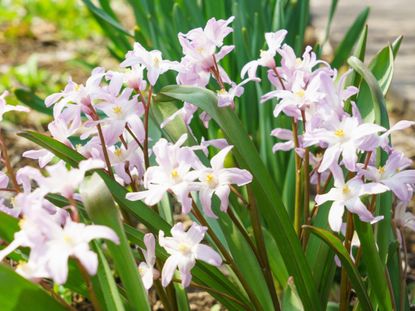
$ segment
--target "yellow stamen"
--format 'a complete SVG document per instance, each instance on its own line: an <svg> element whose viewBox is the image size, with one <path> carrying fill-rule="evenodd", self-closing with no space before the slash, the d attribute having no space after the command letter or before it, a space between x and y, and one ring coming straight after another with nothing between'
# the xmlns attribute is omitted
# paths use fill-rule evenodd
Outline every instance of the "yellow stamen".
<svg viewBox="0 0 415 311"><path fill-rule="evenodd" d="M345 135L344 131L343 129L339 129L335 131L335 136L336 136L340 138L344 137Z"/></svg>
<svg viewBox="0 0 415 311"><path fill-rule="evenodd" d="M159 67L160 66L160 62L161 62L160 58L156 57L153 58L153 63L155 67Z"/></svg>
<svg viewBox="0 0 415 311"><path fill-rule="evenodd" d="M117 114L123 113L122 112L122 108L120 106L116 106L112 108L113 112Z"/></svg>
<svg viewBox="0 0 415 311"><path fill-rule="evenodd" d="M171 174L170 174L172 179L176 182L179 182L181 179L179 172L178 173L177 169L173 169L171 172Z"/></svg>
<svg viewBox="0 0 415 311"><path fill-rule="evenodd" d="M222 88L222 90L221 88L218 92L217 90L217 94L222 95L224 95L228 92L226 90Z"/></svg>
<svg viewBox="0 0 415 311"><path fill-rule="evenodd" d="M65 242L66 243L71 245L74 244L74 241L71 236L65 234L63 238L63 239Z"/></svg>
<svg viewBox="0 0 415 311"><path fill-rule="evenodd" d="M184 243L180 243L178 247L179 252L180 252L184 255L188 254L191 250L191 249L188 245Z"/></svg>
<svg viewBox="0 0 415 311"><path fill-rule="evenodd" d="M383 175L385 172L385 168L382 166L381 165L378 169L379 174Z"/></svg>
<svg viewBox="0 0 415 311"><path fill-rule="evenodd" d="M296 58L296 65L300 65L304 62L300 59L302 58Z"/></svg>
<svg viewBox="0 0 415 311"><path fill-rule="evenodd" d="M121 157L122 153L122 150L120 148L116 148L118 149L115 149L114 154L115 156L120 157Z"/></svg>
<svg viewBox="0 0 415 311"><path fill-rule="evenodd" d="M305 95L305 90L303 89L301 89L295 92L296 97L297 96L303 98Z"/></svg>
<svg viewBox="0 0 415 311"><path fill-rule="evenodd" d="M351 190L350 189L348 185L344 185L342 189L343 194L349 194Z"/></svg>
<svg viewBox="0 0 415 311"><path fill-rule="evenodd" d="M20 228L23 228L27 221L27 219L24 215L22 219L20 219L19 224L18 222Z"/></svg>

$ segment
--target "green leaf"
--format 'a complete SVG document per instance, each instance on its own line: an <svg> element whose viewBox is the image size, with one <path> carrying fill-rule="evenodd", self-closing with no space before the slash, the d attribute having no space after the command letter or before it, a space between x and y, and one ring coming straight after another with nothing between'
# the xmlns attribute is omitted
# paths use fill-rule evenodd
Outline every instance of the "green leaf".
<svg viewBox="0 0 415 311"><path fill-rule="evenodd" d="M382 90L379 85L375 77L371 71L355 56L351 56L348 60L348 64L360 75L361 75L368 87L370 91L370 97L362 97L363 95L360 96L360 103L358 100L357 104L363 119L367 122L375 122L378 124L382 124L387 121L384 120L388 118L383 94Z"/></svg>
<svg viewBox="0 0 415 311"><path fill-rule="evenodd" d="M107 245L113 259L115 267L119 274L125 290L129 305L131 309L146 310L150 310L150 306L148 300L147 293L142 283L137 266L130 248L128 240L124 231L122 223L120 219L120 214L107 187L96 173L91 178L84 181L80 188L80 191L85 208L91 219L94 223L107 226L115 231L119 238L121 244L117 245L108 241Z"/></svg>
<svg viewBox="0 0 415 311"><path fill-rule="evenodd" d="M121 297L114 279L113 274L107 261L98 243L95 240L93 243L93 248L95 252L98 256L99 264L97 273L92 279L94 290L99 289L101 295L99 297L100 306L103 307L104 305L104 310L111 311L124 311L124 307L122 303Z"/></svg>
<svg viewBox="0 0 415 311"><path fill-rule="evenodd" d="M342 264L342 266L346 269L348 277L355 291L360 303L364 310L373 310L371 303L367 294L366 289L361 279L360 275L351 258L350 255L342 243L335 235L330 232L326 230L311 226L304 226L305 230L310 230L314 234L324 241L334 251L335 251ZM384 310L390 310L389 308Z"/></svg>
<svg viewBox="0 0 415 311"><path fill-rule="evenodd" d="M16 89L14 93L18 100L27 106L36 111L52 116L54 111L50 108L45 106L44 101L33 93L33 92L22 89Z"/></svg>
<svg viewBox="0 0 415 311"><path fill-rule="evenodd" d="M369 13L369 8L365 8L359 15L354 22L347 32L345 36L338 46L335 51L335 55L331 65L335 68L339 68L348 58L364 27Z"/></svg>
<svg viewBox="0 0 415 311"><path fill-rule="evenodd" d="M221 128L230 144L235 145L233 152L238 162L241 167L249 170L254 175L253 186L253 190L257 199L261 214L278 246L282 255L288 271L294 277L298 291L306 310L321 310L319 302L314 298L318 296L312 276L311 272L306 260L300 243L291 224L284 206L281 200L280 192L275 185L266 168L261 160L253 143L245 131L240 121L231 109L227 108L219 108L217 105L217 98L213 92L206 89L196 87L180 86L167 86L161 90L157 100L158 102L169 101L173 98L179 100L188 102L196 105L209 114L217 123Z"/></svg>
<svg viewBox="0 0 415 311"><path fill-rule="evenodd" d="M0 212L0 239L5 241L7 242L11 242L14 238L15 231L16 232L20 230L17 219L1 211Z"/></svg>
<svg viewBox="0 0 415 311"><path fill-rule="evenodd" d="M372 225L367 223L361 222L357 216L355 216L354 221L355 227L361 244L362 254L362 259L366 267L368 275L368 279L375 296L380 306L380 310L395 310L393 300L389 291L388 283L386 275L387 271L384 264L383 264L379 255L372 228Z"/></svg>
<svg viewBox="0 0 415 311"><path fill-rule="evenodd" d="M104 22L110 25L121 33L128 36L133 37L133 35L129 32L112 17L106 12L103 10L97 7L89 0L82 0L94 16L95 16L103 22Z"/></svg>
<svg viewBox="0 0 415 311"><path fill-rule="evenodd" d="M53 298L41 287L23 278L6 265L0 264L0 305L2 311L25 311L29 310L34 311L54 310L58 311L69 310L69 306L65 306Z"/></svg>

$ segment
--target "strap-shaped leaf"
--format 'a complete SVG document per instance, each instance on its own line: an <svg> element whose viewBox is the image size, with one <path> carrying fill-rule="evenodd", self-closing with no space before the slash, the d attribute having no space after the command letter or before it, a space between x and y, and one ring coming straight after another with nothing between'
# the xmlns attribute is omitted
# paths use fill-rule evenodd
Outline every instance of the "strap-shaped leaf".
<svg viewBox="0 0 415 311"><path fill-rule="evenodd" d="M234 145L234 154L238 162L241 167L249 170L254 175L253 188L262 216L266 222L272 235L277 243L289 272L294 277L297 288L306 310L319 310L321 309L315 284L309 267L301 247L301 245L290 222L286 211L281 199L280 191L275 185L260 157L253 143L245 131L243 126L240 121L232 110L228 108L219 108L217 104L217 96L211 91L197 87L179 86L168 86L163 88L160 92L162 96L158 96L158 102L167 101L174 99L188 102L198 106L209 114L217 123L221 128L230 144Z"/></svg>
<svg viewBox="0 0 415 311"><path fill-rule="evenodd" d="M99 8L92 3L92 1L88 0L83 0L83 1L90 11L98 18L102 21L109 24L110 25L123 34L132 37L134 36L126 30L123 26L105 11L100 8Z"/></svg>
<svg viewBox="0 0 415 311"><path fill-rule="evenodd" d="M335 235L328 231L323 229L311 226L304 226L305 230L309 230L310 231L321 239L336 253L342 264L345 268L348 274L347 274L353 287L355 290L358 297L360 303L364 310L373 310L372 306L365 288L358 271L354 264L354 263L346 249L342 243Z"/></svg>
<svg viewBox="0 0 415 311"><path fill-rule="evenodd" d="M392 298L393 293L389 291L388 281L386 275L387 271L385 266L382 262L380 258L374 237L372 226L367 223L361 222L356 215L354 218L355 227L361 244L362 252L362 259L366 267L371 287L378 302L381 310L395 310L394 306L394 302Z"/></svg>
<svg viewBox="0 0 415 311"><path fill-rule="evenodd" d="M53 111L50 107L46 107L43 100L32 92L27 90L22 89L18 89L14 92L19 101L36 111L49 115L53 115Z"/></svg>
<svg viewBox="0 0 415 311"><path fill-rule="evenodd" d="M150 307L146 291L143 285L139 274L137 265L134 258L120 218L120 214L107 187L96 173L91 178L84 181L80 188L81 195L84 203L85 208L88 214L93 221L98 224L107 226L115 231L119 238L120 244L116 245L111 242L106 244L111 254L116 269L121 279L128 298L128 303L132 309L145 310L150 310Z"/></svg>
<svg viewBox="0 0 415 311"><path fill-rule="evenodd" d="M365 8L358 16L351 27L349 29L343 39L338 46L335 51L335 56L333 60L331 65L335 68L339 67L347 60L364 27L369 14L369 8Z"/></svg>
<svg viewBox="0 0 415 311"><path fill-rule="evenodd" d="M0 264L0 309L3 311L24 311L31 310L36 311L53 310L59 311L70 310L69 306L65 306L56 300L41 287L23 278L6 265Z"/></svg>

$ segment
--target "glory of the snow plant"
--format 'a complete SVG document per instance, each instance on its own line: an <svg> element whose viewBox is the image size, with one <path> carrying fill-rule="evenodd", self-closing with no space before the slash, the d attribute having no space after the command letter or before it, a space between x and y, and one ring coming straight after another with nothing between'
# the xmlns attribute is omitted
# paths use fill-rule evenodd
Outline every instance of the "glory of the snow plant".
<svg viewBox="0 0 415 311"><path fill-rule="evenodd" d="M63 91L48 96L44 101L51 115L47 133L26 131L19 134L40 146L23 153L24 162L13 162L7 140L10 134L0 136L1 158L4 168L0 175L1 282L7 282L13 294L29 287L38 295L42 310L71 309L71 298L62 292L80 295L96 310L149 310L158 299L166 310L189 310L188 290L208 292L215 301L229 310L325 310L329 302L340 310L408 310L407 259L404 230L414 230L415 217L409 210L415 183L415 170L409 169L413 162L391 144L390 133L415 125L410 121L402 121L390 128L382 94L387 91L384 81L390 78L391 70L377 71L375 76L356 56L349 59L350 71L339 70L319 58L310 45L298 52L285 41L290 32L284 29L265 33L265 47L234 76L227 72L226 58L247 47L227 44L237 20L232 17L226 19L209 19L206 25L177 35L184 56L168 61L160 50L148 50L138 41L126 55L119 68L95 68L85 83L79 84L70 79ZM260 88L262 96L249 103L267 111L258 121L276 145L262 143L246 133L246 125L237 116L245 89ZM383 68L391 68L392 64L378 62L396 54L399 44L395 42L372 61ZM27 112L27 107L6 105L6 91L0 98L0 120L8 111ZM162 85L166 75L175 75L177 85ZM90 187L98 189L87 195Z"/></svg>

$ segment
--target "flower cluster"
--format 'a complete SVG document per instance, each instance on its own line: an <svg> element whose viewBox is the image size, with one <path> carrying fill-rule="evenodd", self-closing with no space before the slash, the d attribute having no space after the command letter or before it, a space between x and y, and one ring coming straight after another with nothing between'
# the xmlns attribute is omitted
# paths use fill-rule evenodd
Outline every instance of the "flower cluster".
<svg viewBox="0 0 415 311"><path fill-rule="evenodd" d="M96 254L89 249L89 241L102 238L118 243L118 236L107 227L81 223L76 208L79 200L78 188L88 171L98 169L104 171L117 182L129 190L126 199L133 201L141 200L150 207L156 205L168 194L173 195L184 215L196 208L199 200L205 216L218 219L218 211L214 211L216 196L220 212L228 212L230 192L240 194L235 186L241 187L251 182L254 177L246 170L225 165L233 147L223 139L207 141L203 139L194 146L187 146L188 134L184 134L174 144L163 138L153 141L149 138L149 112L154 99L153 93L160 76L168 71L175 71L178 84L205 87L215 84L219 108L231 109L235 108L235 99L243 94L245 83L262 81L256 76L261 66L266 69L268 79L275 89L261 97L261 102L275 100L274 118L284 114L292 119L292 129L276 128L271 134L280 140L273 147L273 152L293 150L303 166L311 169L307 180L316 186L315 202L319 206L331 201L328 223L335 232L342 232L345 208L365 222L374 223L382 219L382 215L374 216L371 204L366 204L370 197L390 190L397 198L396 217L398 225L414 228L414 216L404 211L412 196L415 179L415 170L406 170L412 162L390 145L389 135L394 131L412 126L415 122L401 121L390 129L364 121L352 99L359 89L345 85L349 72L342 75L318 58L309 46L298 59L290 45L283 44L287 31L282 30L264 35L269 49L261 51L259 59L251 61L241 69L241 83L233 82L219 62L235 48L231 45L224 45L224 40L233 31L230 25L234 17L224 20L210 19L204 28L197 28L178 36L184 55L180 61L165 60L159 50L147 51L139 42L127 54L118 71L107 71L103 68L95 68L84 84L78 84L70 80L63 91L46 97L45 105L53 110L53 118L48 127L50 136L87 158L76 168L70 168L62 161L56 162L55 155L45 149L26 151L22 156L37 160L41 169L25 166L14 172L9 168L7 174L0 173L0 188L11 195L5 196L0 203L1 211L20 219L20 230L15 235L14 241L0 251L0 261L19 247L30 247L26 262L19 265L17 271L27 278L34 280L50 278L59 285L67 280L69 257L76 258L90 275L96 272L98 263ZM162 285L166 286L172 281L176 269L180 272L182 285L188 287L191 281L191 270L199 259L214 266L222 265L222 258L213 248L201 243L208 229L195 223L186 231L183 223L179 222L171 229L171 237L166 237L164 232L159 232L157 243L170 255L162 267L155 267L156 237L149 233L143 238L147 249L142 250L144 261L137 265L145 288L150 289L160 270ZM188 126L198 108L191 103L185 102L182 108L164 120L162 127L180 115ZM66 198L70 205L60 209L48 200L48 194L58 194ZM0 98L0 121L4 113L11 110L26 111L23 107L6 105L3 94ZM207 145L221 149L208 162ZM381 152L389 157L381 166L377 159ZM203 111L199 116L206 126L210 117Z"/></svg>
<svg viewBox="0 0 415 311"><path fill-rule="evenodd" d="M344 86L350 71L341 76L325 62L318 60L311 47L307 47L301 58L297 58L292 48L282 43L286 34L285 29L274 33L266 33L266 40L270 50L261 51L260 59L248 63L242 70L242 77L247 73L250 77L254 77L259 66L267 68L269 80L276 89L262 96L262 102L274 99L278 101L274 110L274 118L282 113L291 118L293 123L293 131L281 128L274 129L271 134L284 142L277 142L273 148L274 152L292 150L302 157L308 154L309 162L303 164L312 166L311 182L317 184L317 189L321 189L323 183L332 175L334 182L334 187L324 194L319 192L314 199L319 206L328 201L333 201L329 215L329 224L334 231L340 232L345 208L358 215L362 221L373 223L381 220L382 216L375 217L366 207L361 199L367 196L374 195L391 190L400 201L407 202L411 199L415 180L415 170L401 171L411 165L411 161L401 153L393 149L389 142L388 137L392 132L412 126L415 122L400 121L388 130L378 125L363 120L356 105L352 100L352 96L359 92L355 86ZM384 165L376 167L376 153L385 152L389 157ZM280 67L275 63L274 58L277 53L281 58ZM299 133L298 124L302 125L303 133ZM347 108L346 102L350 103L351 111ZM343 174L347 172L347 181Z"/></svg>

